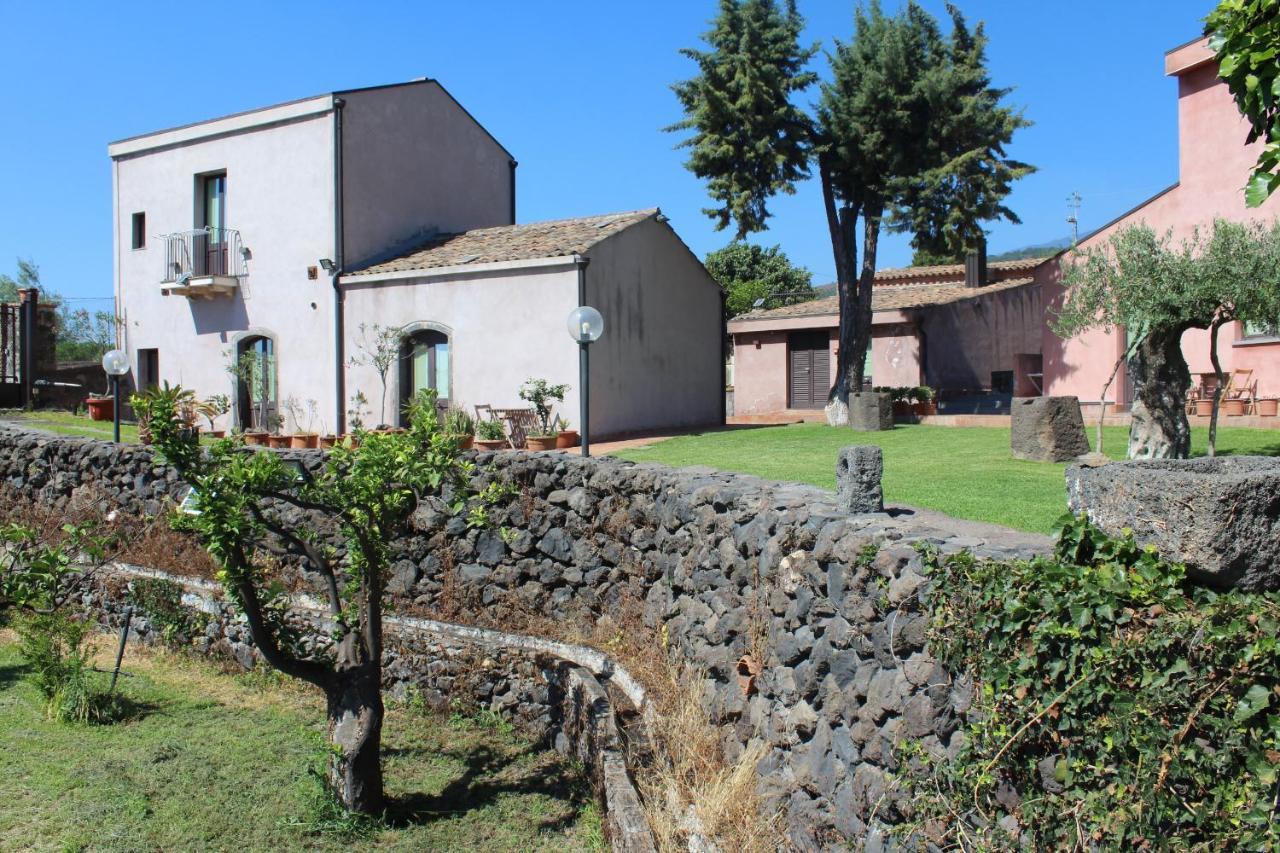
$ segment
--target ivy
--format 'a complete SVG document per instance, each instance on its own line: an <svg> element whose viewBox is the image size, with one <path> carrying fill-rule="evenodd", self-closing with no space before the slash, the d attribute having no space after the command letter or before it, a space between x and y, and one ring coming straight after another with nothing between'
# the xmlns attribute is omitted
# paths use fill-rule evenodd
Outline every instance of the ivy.
<svg viewBox="0 0 1280 853"><path fill-rule="evenodd" d="M1134 849L1276 849L1280 831L1274 823L1280 764L1280 603L1274 595L1210 590L1187 584L1184 566L1164 560L1150 546L1139 546L1130 535L1109 539L1085 520L1067 517L1054 555L1021 562L980 561L967 554L930 558L935 585L931 601L931 652L952 671L972 673L977 687L957 759L931 770L938 784L926 786L911 828L938 843L1003 847Z"/></svg>

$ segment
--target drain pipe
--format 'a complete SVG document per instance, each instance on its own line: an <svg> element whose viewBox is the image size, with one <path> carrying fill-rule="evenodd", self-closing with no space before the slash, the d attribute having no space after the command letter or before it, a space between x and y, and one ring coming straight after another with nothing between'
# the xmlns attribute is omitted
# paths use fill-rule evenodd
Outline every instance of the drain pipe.
<svg viewBox="0 0 1280 853"><path fill-rule="evenodd" d="M344 296L339 280L344 270L343 175L343 109L346 100L336 96L333 101L334 117L334 245L334 266L330 273L334 297L335 407L336 434L341 435L346 431L345 390L345 335Z"/></svg>

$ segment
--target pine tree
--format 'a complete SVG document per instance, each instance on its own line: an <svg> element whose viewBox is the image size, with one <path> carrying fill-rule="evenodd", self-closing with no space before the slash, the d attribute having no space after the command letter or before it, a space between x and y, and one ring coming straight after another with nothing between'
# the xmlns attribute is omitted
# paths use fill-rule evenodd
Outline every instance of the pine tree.
<svg viewBox="0 0 1280 853"><path fill-rule="evenodd" d="M708 182L708 193L718 206L704 210L721 230L734 223L736 240L766 228L768 198L779 192L793 194L795 182L808 175L810 130L808 116L790 102L791 97L814 83L816 75L803 69L817 48L801 49L798 40L803 24L791 0L783 11L774 0L721 0L719 13L704 38L712 50L683 49L681 53L698 63L699 75L672 86L685 111L686 118L666 130L693 130L693 135L680 144L692 150L685 167Z"/></svg>

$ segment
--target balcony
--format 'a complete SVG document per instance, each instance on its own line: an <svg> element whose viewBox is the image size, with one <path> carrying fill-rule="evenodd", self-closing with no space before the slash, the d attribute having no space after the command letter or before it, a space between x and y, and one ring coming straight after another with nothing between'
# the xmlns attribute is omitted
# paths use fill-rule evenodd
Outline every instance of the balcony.
<svg viewBox="0 0 1280 853"><path fill-rule="evenodd" d="M233 229L207 227L188 231L178 232L161 236L165 250L162 284L174 286L162 288L162 294L183 296L189 299L211 299L234 295L247 275L248 250L244 249L239 232Z"/></svg>

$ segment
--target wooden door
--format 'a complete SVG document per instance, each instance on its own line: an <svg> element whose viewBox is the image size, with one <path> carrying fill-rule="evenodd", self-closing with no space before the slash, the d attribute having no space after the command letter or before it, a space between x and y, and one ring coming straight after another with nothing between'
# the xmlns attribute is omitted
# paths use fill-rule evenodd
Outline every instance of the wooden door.
<svg viewBox="0 0 1280 853"><path fill-rule="evenodd" d="M825 407L830 389L830 359L829 334L825 331L792 332L788 338L789 361L789 382L788 407L794 409L819 409Z"/></svg>

